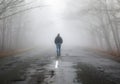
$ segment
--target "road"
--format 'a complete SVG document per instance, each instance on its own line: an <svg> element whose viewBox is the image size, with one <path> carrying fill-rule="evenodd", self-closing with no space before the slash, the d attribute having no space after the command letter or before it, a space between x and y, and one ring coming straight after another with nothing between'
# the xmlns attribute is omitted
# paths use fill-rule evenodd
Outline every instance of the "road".
<svg viewBox="0 0 120 84"><path fill-rule="evenodd" d="M120 63L106 57L109 57L103 54L90 51L83 49L77 49L73 48L75 49L67 49L62 51L62 56L58 57L56 57L54 50L50 49L42 51L40 50L42 49L36 49L19 54L13 56L2 58L0 60L0 84L119 84L120 82Z"/></svg>

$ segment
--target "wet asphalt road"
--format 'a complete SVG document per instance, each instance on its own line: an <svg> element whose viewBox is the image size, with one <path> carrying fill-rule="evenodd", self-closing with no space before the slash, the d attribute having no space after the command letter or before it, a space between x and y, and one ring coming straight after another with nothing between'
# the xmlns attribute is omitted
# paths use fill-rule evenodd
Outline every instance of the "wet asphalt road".
<svg viewBox="0 0 120 84"><path fill-rule="evenodd" d="M33 50L26 52L13 56L0 59L0 84L119 84L120 82L120 63L117 62L107 58L105 57L108 57L103 54L100 54L90 51L80 49L76 49L66 50L62 51L62 56L58 57L55 56L55 52L51 50L48 50L40 51L40 49L36 49L34 50Z"/></svg>

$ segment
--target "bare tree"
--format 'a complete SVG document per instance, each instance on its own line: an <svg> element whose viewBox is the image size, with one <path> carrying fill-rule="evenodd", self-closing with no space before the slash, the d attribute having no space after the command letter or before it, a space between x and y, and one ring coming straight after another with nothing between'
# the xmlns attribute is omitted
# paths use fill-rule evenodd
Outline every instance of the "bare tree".
<svg viewBox="0 0 120 84"><path fill-rule="evenodd" d="M2 30L1 34L2 32L1 37L1 48L3 51L6 43L7 46L6 41L7 43L6 38L7 40L6 36L8 32L7 33L7 28L6 27L7 25L6 20L8 19L4 18L1 18L6 16L4 15L8 14L6 12L12 9L10 8L14 6L15 6L23 2L25 0L0 0L0 18L2 19L0 19L3 24L0 28L1 32Z"/></svg>
<svg viewBox="0 0 120 84"><path fill-rule="evenodd" d="M97 26L93 24L91 25L95 26L95 28L91 28L92 31L93 29L96 33L97 31L96 35L99 39L99 42L100 40L105 41L106 45L107 45L107 50L110 52L114 52L116 50L117 52L116 53L119 57L120 53L120 33L119 35L120 28L119 30L120 23L119 25L120 17L119 18L120 10L120 0L94 0L89 4L89 8L87 9L88 11L87 13L92 15L92 17L96 17L99 20ZM100 42L100 43L104 43L105 42ZM103 38L105 40L102 40ZM114 48L115 46L116 48L116 49ZM95 22L97 21L92 21ZM101 38L102 35L102 39Z"/></svg>
<svg viewBox="0 0 120 84"><path fill-rule="evenodd" d="M4 16L3 15L6 11L11 10L9 9L19 4L25 0L0 0L0 16Z"/></svg>
<svg viewBox="0 0 120 84"><path fill-rule="evenodd" d="M36 2L40 0L33 1L35 0L33 0L29 2L25 2L25 0L0 0L0 23L1 21L0 28L1 33L0 36L0 48L1 50L5 50L11 48L9 49L13 48L17 48L17 47L20 43L21 39L25 36L22 35L26 35L24 33L26 32L25 28L21 26L23 24L22 19L23 21L22 16L24 16L23 12L25 12L32 9L40 7L44 7L40 5L42 4L35 5ZM14 20L15 22L13 22ZM16 21L15 20L16 18Z"/></svg>

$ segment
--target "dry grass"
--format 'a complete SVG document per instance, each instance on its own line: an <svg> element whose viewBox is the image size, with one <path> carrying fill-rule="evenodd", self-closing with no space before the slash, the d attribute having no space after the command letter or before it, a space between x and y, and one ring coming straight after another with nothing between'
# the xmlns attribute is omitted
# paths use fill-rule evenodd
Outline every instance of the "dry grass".
<svg viewBox="0 0 120 84"><path fill-rule="evenodd" d="M32 49L34 48L27 48L25 49L20 49L16 50L4 51L0 51L0 58L3 57L5 57L13 55L27 51L31 50Z"/></svg>
<svg viewBox="0 0 120 84"><path fill-rule="evenodd" d="M120 56L117 55L117 51L108 51L100 49L88 49L91 50L97 53L102 53L106 55L104 56L108 56L107 57L115 60L120 62Z"/></svg>

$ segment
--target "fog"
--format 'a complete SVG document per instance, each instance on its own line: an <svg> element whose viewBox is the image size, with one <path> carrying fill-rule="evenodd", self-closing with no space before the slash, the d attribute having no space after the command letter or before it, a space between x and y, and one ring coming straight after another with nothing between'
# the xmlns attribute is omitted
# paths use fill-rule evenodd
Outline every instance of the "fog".
<svg viewBox="0 0 120 84"><path fill-rule="evenodd" d="M120 84L120 24L120 0L0 0L0 59L0 83L3 84L79 84ZM55 39L58 34L57 41ZM62 38L59 37L59 33ZM60 47L62 43L62 48Z"/></svg>
<svg viewBox="0 0 120 84"><path fill-rule="evenodd" d="M63 38L63 47L65 48L69 46L74 47L84 47L101 49L106 51L118 53L119 56L120 46L120 36L119 32L120 30L119 26L120 16L119 18L120 13L118 10L120 9L119 0L99 0L101 1L95 0L91 0L93 1L87 0L74 0L76 1L70 0L35 0L37 1L31 0L24 0L8 1L1 0L0 1L1 2L0 7L0 37L0 49L3 50L9 50L23 47L42 46L47 48L51 48L55 47L54 40L57 34L60 33L62 38ZM2 5L2 1L5 3L3 4Z"/></svg>
<svg viewBox="0 0 120 84"><path fill-rule="evenodd" d="M72 46L76 45L83 46L89 45L90 40L89 37L88 33L85 28L87 27L85 23L83 21L84 18L81 17L81 18L79 16L79 14L74 16L75 12L80 11L80 9L74 7L76 6L74 5L78 6L80 5L81 8L81 11L85 4L85 0L82 1L82 0L79 1L79 4L76 4L76 3L71 0L42 0L44 1L40 1L40 4L44 7L34 9L29 11L26 16L25 18L27 19L26 23L28 22L27 26L29 30L28 31L32 32L32 36L28 37L31 38L33 38L34 43L41 45L41 41L44 45L54 45L54 40L57 34L60 33L63 39L64 43L63 45L65 46L66 45ZM73 4L73 6L72 8L70 4ZM79 18L76 18L76 16L77 16Z"/></svg>

